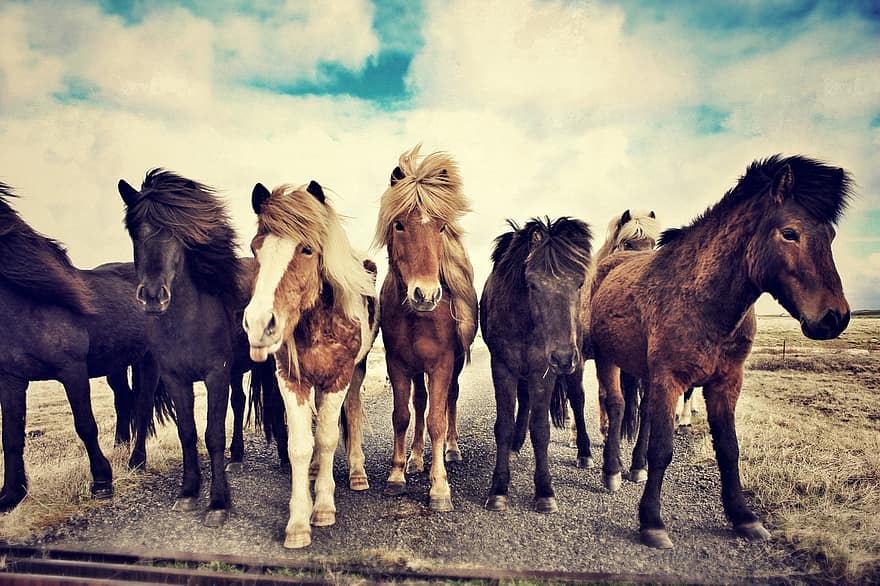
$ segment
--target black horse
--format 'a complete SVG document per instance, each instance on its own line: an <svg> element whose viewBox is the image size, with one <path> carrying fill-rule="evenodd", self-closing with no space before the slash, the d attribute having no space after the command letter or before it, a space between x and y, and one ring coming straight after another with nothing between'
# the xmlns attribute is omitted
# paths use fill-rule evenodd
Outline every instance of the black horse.
<svg viewBox="0 0 880 586"><path fill-rule="evenodd" d="M496 462L486 507L491 510L506 510L510 476L509 463L512 444L515 440L514 407L519 402L516 424L524 438L524 427L528 424L535 456L535 509L540 512L555 512L558 507L551 483L547 450L549 441L549 417L552 399L554 424L563 426L566 393L572 404L578 428L578 459L591 460L589 442L583 419L584 392L582 384L583 362L579 354L583 336L578 317L581 295L587 293L584 284L591 258L591 234L587 224L564 216L556 220L531 219L521 230L514 222L508 221L513 230L497 237L492 257L493 269L484 287L480 307L480 325L491 355L491 367L496 399Z"/></svg>
<svg viewBox="0 0 880 586"><path fill-rule="evenodd" d="M104 265L94 270L80 270L72 265L65 250L56 242L34 231L8 203L7 198L16 197L10 187L0 182L0 328L4 333L0 351L0 402L4 456L4 483L0 496L0 511L12 510L25 496L28 489L23 457L27 386L31 380L58 380L64 386L72 410L76 431L86 447L93 479L91 490L95 498L109 498L112 494L111 466L98 445L98 431L91 405L89 378L105 376L114 392L117 415L116 443L129 443L133 422L137 441L129 465L134 468L144 463L136 451L152 423L153 390L156 385L156 368L146 350L145 319L136 302L125 293L133 287L135 274L132 263ZM156 393L158 414L170 414L166 395ZM142 386L138 417L133 421L132 406ZM133 364L135 393L128 385L127 371Z"/></svg>
<svg viewBox="0 0 880 586"><path fill-rule="evenodd" d="M247 339L240 322L249 291L249 266L235 254L236 238L225 207L212 188L161 169L148 171L140 191L121 179L117 188L126 205L125 224L133 243L138 285L127 293L127 297L135 298L148 316L147 337L150 349L158 362L160 375L175 405L184 466L182 486L173 510L190 511L197 507L201 479L196 446L193 382L204 381L207 388L208 418L205 439L211 462L212 479L206 525L214 527L222 525L228 516L230 497L224 466L225 423L230 384L253 367L251 380L270 385L262 390L267 397L279 393L272 364L255 365L250 360ZM286 459L286 433L274 433L282 462ZM233 408L237 415L243 408L243 394L238 386L234 395ZM241 461L240 442L234 441L232 448L233 460ZM278 423L277 415L263 420L264 426ZM276 404L274 398L265 403Z"/></svg>

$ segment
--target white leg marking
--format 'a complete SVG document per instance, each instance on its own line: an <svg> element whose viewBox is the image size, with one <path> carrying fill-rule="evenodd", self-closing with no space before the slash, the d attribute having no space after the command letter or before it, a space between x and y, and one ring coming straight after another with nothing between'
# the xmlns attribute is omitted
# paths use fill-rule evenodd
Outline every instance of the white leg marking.
<svg viewBox="0 0 880 586"><path fill-rule="evenodd" d="M312 424L312 412L310 402L299 403L295 394L287 388L283 380L279 379L287 417L288 429L288 452L291 465L291 492L289 504L290 517L286 529L285 547L290 548L305 547L311 543L311 530L309 522L312 505L312 500L309 485L308 469L313 449Z"/></svg>
<svg viewBox="0 0 880 586"><path fill-rule="evenodd" d="M318 468L318 473L315 482L315 502L312 523L321 526L334 524L336 511L334 499L335 483L333 476L333 460L340 436L339 427L340 412L346 395L346 391L324 393L318 411L316 431L316 441Z"/></svg>

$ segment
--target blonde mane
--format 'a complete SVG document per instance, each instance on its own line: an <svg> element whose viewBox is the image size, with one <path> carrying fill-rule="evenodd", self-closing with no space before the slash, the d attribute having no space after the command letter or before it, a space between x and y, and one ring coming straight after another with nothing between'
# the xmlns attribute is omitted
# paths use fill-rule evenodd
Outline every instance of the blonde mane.
<svg viewBox="0 0 880 586"><path fill-rule="evenodd" d="M361 351L356 360L362 358L372 341L368 312L364 297L376 297L374 276L365 269L363 263L365 256L356 253L350 243L338 216L328 202L322 203L306 190L306 186L294 187L290 185L282 185L273 190L269 198L264 202L258 217L258 233L268 233L309 245L320 255L322 279L332 287L335 307L341 310L346 317L359 321L361 329Z"/></svg>
<svg viewBox="0 0 880 586"><path fill-rule="evenodd" d="M460 172L457 165L447 153L436 152L419 159L420 145L416 145L412 150L401 155L398 163L402 176L382 194L374 244L377 248L387 246L390 242L393 221L398 217L417 210L446 224L446 229L442 234L443 248L440 259L440 278L452 294L452 314L457 323L458 338L466 353L466 359L470 360L470 347L476 335L477 321L477 297L473 283L473 269L461 240L464 232L459 221L471 209L467 197L462 193Z"/></svg>
<svg viewBox="0 0 880 586"><path fill-rule="evenodd" d="M609 221L606 239L596 254L595 262L602 260L613 252L617 251L622 243L628 240L637 240L650 239L656 242L659 238L661 232L659 223L651 212L643 210L630 210L631 220L620 226L623 214L614 217Z"/></svg>

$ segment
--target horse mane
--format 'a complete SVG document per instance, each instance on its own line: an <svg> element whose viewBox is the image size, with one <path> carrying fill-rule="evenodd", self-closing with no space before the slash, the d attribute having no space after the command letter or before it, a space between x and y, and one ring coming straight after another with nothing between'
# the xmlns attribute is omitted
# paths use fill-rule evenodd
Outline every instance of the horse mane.
<svg viewBox="0 0 880 586"><path fill-rule="evenodd" d="M494 267L494 273L499 279L499 291L506 295L515 296L523 293L526 289L525 271L528 267L549 275L578 274L587 275L591 265L591 232L589 226L583 221L564 216L555 220L536 218L532 218L521 228L511 220L507 220L512 230L496 238L492 256Z"/></svg>
<svg viewBox="0 0 880 586"><path fill-rule="evenodd" d="M462 183L457 164L446 152L436 152L419 159L420 144L400 155L398 165L401 176L382 194L374 244L376 248L387 246L391 238L392 223L396 217L418 210L446 224L446 229L442 234L443 249L440 259L440 278L451 291L453 316L457 323L458 338L466 353L466 360L470 358L470 347L476 335L477 323L477 297L473 282L473 269L461 240L464 232L459 220L471 209L467 198L462 192Z"/></svg>
<svg viewBox="0 0 880 586"><path fill-rule="evenodd" d="M660 235L660 227L658 222L651 212L640 210L627 210L620 215L612 218L609 222L605 241L596 254L595 259L603 259L616 250L621 243L630 240L639 240L650 239L656 242ZM629 211L630 221L621 224L621 220Z"/></svg>
<svg viewBox="0 0 880 586"><path fill-rule="evenodd" d="M762 197L769 201L768 191L772 188L774 177L788 165L793 175L793 186L790 197L819 222L829 224L837 224L842 217L853 196L853 182L850 174L841 168L828 165L824 162L801 155L787 157L777 154L764 159L752 162L733 188L727 191L720 201L698 216L690 225L664 230L657 246L666 246L676 241L696 227L746 201L757 200Z"/></svg>
<svg viewBox="0 0 880 586"><path fill-rule="evenodd" d="M374 276L364 262L364 256L356 254L350 243L336 212L326 200L322 203L306 190L306 186L295 187L285 184L274 189L262 205L258 218L258 235L267 233L309 245L320 255L322 280L332 288L334 306L339 308L348 318L358 320L361 326L362 346L372 340L368 310L363 297L375 298L376 294Z"/></svg>
<svg viewBox="0 0 880 586"><path fill-rule="evenodd" d="M231 223L227 209L213 188L163 169L157 168L149 171L142 184L140 195L134 204L126 207L125 224L130 234L135 235L139 226L145 222L168 231L172 236L181 242L186 251L186 259L195 285L200 291L224 298L229 306L239 305L244 295L240 283L241 265L236 253L236 235Z"/></svg>
<svg viewBox="0 0 880 586"><path fill-rule="evenodd" d="M56 241L37 232L23 220L6 199L18 197L9 185L0 182L0 269L0 278L26 295L46 303L61 305L81 314L97 314L95 294L89 287L77 268L73 266L65 249Z"/></svg>

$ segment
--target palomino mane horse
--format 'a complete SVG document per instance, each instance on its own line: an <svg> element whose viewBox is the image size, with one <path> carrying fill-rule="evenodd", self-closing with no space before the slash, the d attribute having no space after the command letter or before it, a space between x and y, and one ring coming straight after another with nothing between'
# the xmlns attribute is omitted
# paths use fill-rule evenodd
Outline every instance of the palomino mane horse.
<svg viewBox="0 0 880 586"><path fill-rule="evenodd" d="M477 298L473 283L473 270L462 242L461 217L471 209L462 189L458 166L447 153L436 152L419 159L420 145L400 156L398 166L392 171L389 186L382 195L374 242L375 247L387 247L389 267L381 292L381 324L388 374L394 393L394 446L391 471L384 492L389 495L401 495L406 489L405 472L421 472L424 468L424 406L429 403L427 426L432 445L430 508L439 512L453 509L445 462L461 461L457 428L458 376L469 357L477 326ZM416 420L410 460L406 460L405 438L410 419L409 403L412 386Z"/></svg>
<svg viewBox="0 0 880 586"><path fill-rule="evenodd" d="M665 470L672 458L673 417L677 398L690 386L702 386L722 484L722 504L737 533L751 539L769 538L767 531L746 503L741 490L734 413L743 378L743 365L751 349L756 325L753 305L762 292L769 292L800 323L804 335L816 339L836 338L848 325L850 314L831 252L834 229L849 201L851 180L845 171L802 156L784 158L779 155L752 163L737 185L689 226L664 232L657 252L612 256L599 266L593 286L591 332L599 384L605 387L610 426L604 454L603 470L606 487L615 491L620 485L619 447L622 399L618 373L622 369L647 381L645 416L650 420L647 481L639 508L641 543L658 548L673 547L660 514L660 491Z"/></svg>
<svg viewBox="0 0 880 586"><path fill-rule="evenodd" d="M15 196L10 186L0 183L0 326L5 335L0 350L0 407L3 419L4 483L0 498L0 512L12 509L26 496L27 486L23 457L26 401L26 390L31 380L58 380L65 388L74 418L76 430L85 446L93 479L91 490L96 499L112 496L112 470L98 443L98 430L91 406L89 378L105 376L113 391L117 414L116 443L129 443L132 426L139 441L144 437L151 423L152 401L138 405L138 416L134 421L132 404L141 386L148 387L151 399L156 382L154 365L146 352L143 316L133 298L121 296L134 285L134 272L131 263L120 263L91 270L80 270L72 265L65 250L56 242L38 233L23 220L6 200ZM134 365L134 390L128 386L127 368ZM157 415L169 414L167 403L157 403ZM133 467L140 465L135 449L129 464Z"/></svg>
<svg viewBox="0 0 880 586"><path fill-rule="evenodd" d="M357 365L365 359L375 336L375 266L354 254L336 213L327 201L321 186L313 181L309 185L296 188L286 185L269 192L261 183L254 186L251 203L258 218L258 229L251 246L255 256L254 292L242 318L253 360L260 361L275 354L289 432L288 443L292 468L289 516L284 544L288 549L308 546L311 542L311 524L318 526L334 525L336 518L333 471L333 457L339 438L340 412ZM356 475L363 475L361 488L367 488L359 432L349 438L351 485L358 489ZM317 425L315 437L317 469L314 506L309 487L309 466L313 456L312 401L317 405ZM347 424L359 426L360 413L348 413ZM352 448L358 450L357 458L352 458Z"/></svg>
<svg viewBox="0 0 880 586"><path fill-rule="evenodd" d="M125 224L133 243L138 285L126 294L136 297L142 310L151 317L147 322L147 337L150 350L158 362L160 375L177 409L177 421L184 461L183 482L173 510L190 511L197 508L201 480L196 443L193 382L204 381L207 388L208 420L204 439L210 456L212 479L205 525L217 527L226 521L231 503L224 467L225 423L230 384L233 385L234 434L231 449L233 465L241 461L243 446L241 422L245 399L240 376L252 369L252 393L277 393L273 376L266 376L249 360L247 339L240 325L241 312L246 302L248 278L244 261L235 255L236 240L224 204L210 187L161 169L148 171L139 192L122 179L119 183L119 192L126 205ZM255 383L273 382L263 389L255 388Z"/></svg>
<svg viewBox="0 0 880 586"><path fill-rule="evenodd" d="M491 510L504 510L508 508L509 464L515 424L524 436L525 424L529 425L535 457L535 507L538 512L555 512L558 508L551 482L548 453L551 398L557 390L564 393L552 402L556 409L553 420L560 425L564 415L566 393L573 406L578 433L578 457L580 464L587 467L592 459L584 422L583 360L580 355L583 334L578 315L590 264L591 234L586 223L563 216L555 221L532 219L522 228L509 221L512 230L498 237L492 254L493 268L484 287L480 305L480 324L490 353L496 405L496 462L486 507ZM518 401L519 409L514 423L514 408Z"/></svg>

